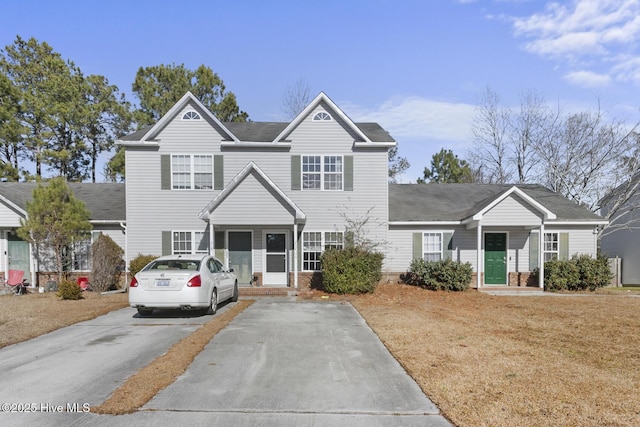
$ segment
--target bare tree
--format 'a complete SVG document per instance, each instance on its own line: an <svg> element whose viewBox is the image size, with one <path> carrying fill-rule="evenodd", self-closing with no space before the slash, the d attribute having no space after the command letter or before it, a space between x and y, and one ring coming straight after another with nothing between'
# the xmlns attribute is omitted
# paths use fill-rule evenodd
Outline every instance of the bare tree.
<svg viewBox="0 0 640 427"><path fill-rule="evenodd" d="M473 122L472 129L474 146L469 154L469 159L473 169L478 170L482 164L482 176L475 176L483 180L477 182L498 183L504 183L511 182L513 174L511 164L508 158L508 135L511 117L511 111L501 105L500 96L490 88L486 88L482 94L480 102L476 110L476 116Z"/></svg>
<svg viewBox="0 0 640 427"><path fill-rule="evenodd" d="M600 201L615 188L638 172L637 165L630 163L626 169L620 167L620 161L632 152L635 141L633 137L639 124L629 127L622 121L617 119L607 122L604 114L599 108L594 112L583 112L570 115L563 120L554 136L538 146L537 153L541 161L541 184L596 212L600 209Z"/></svg>
<svg viewBox="0 0 640 427"><path fill-rule="evenodd" d="M282 110L288 120L292 120L307 107L311 100L311 90L309 84L303 79L299 79L293 85L288 87L282 99Z"/></svg>
<svg viewBox="0 0 640 427"><path fill-rule="evenodd" d="M410 166L409 161L404 157L398 155L398 146L391 148L388 152L388 179L390 183L396 183L398 176L402 175Z"/></svg>
<svg viewBox="0 0 640 427"><path fill-rule="evenodd" d="M519 114L514 116L509 128L509 146L511 147L512 163L516 165L517 183L526 183L535 180L536 167L540 161L536 148L549 141L556 132L559 112L554 112L545 105L545 100L538 91L528 90L520 96L520 109Z"/></svg>

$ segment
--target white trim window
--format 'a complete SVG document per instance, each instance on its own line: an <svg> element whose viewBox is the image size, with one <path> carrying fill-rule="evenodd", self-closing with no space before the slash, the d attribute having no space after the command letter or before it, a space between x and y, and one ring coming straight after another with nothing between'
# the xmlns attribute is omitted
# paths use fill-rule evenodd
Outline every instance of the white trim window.
<svg viewBox="0 0 640 427"><path fill-rule="evenodd" d="M426 261L439 261L443 259L443 232L427 232L423 234L423 259Z"/></svg>
<svg viewBox="0 0 640 427"><path fill-rule="evenodd" d="M92 268L91 258L92 242L91 235L87 234L87 239L80 240L76 240L72 243L71 248L72 248L71 255L71 271L90 271Z"/></svg>
<svg viewBox="0 0 640 427"><path fill-rule="evenodd" d="M201 120L201 116L195 111L191 110L185 112L182 117L182 120L187 121L197 121Z"/></svg>
<svg viewBox="0 0 640 427"><path fill-rule="evenodd" d="M302 190L309 190L343 191L343 176L344 172L343 165L343 156L339 155L327 155L323 156L315 155L302 155Z"/></svg>
<svg viewBox="0 0 640 427"><path fill-rule="evenodd" d="M303 232L302 259L302 271L321 271L321 264L320 257L325 250L332 249L342 249L344 245L344 234L341 232Z"/></svg>
<svg viewBox="0 0 640 427"><path fill-rule="evenodd" d="M172 234L172 243L171 241L172 254L209 254L209 236L208 232L196 231L173 231Z"/></svg>
<svg viewBox="0 0 640 427"><path fill-rule="evenodd" d="M332 121L332 118L330 114L324 111L320 111L314 115L312 120L315 121L322 121L320 122Z"/></svg>
<svg viewBox="0 0 640 427"><path fill-rule="evenodd" d="M175 154L171 156L171 165L172 189L176 190L191 189L213 189L213 155L185 155Z"/></svg>
<svg viewBox="0 0 640 427"><path fill-rule="evenodd" d="M555 232L551 233L545 232L544 235L543 251L544 261L545 262L555 259L559 259L559 233Z"/></svg>

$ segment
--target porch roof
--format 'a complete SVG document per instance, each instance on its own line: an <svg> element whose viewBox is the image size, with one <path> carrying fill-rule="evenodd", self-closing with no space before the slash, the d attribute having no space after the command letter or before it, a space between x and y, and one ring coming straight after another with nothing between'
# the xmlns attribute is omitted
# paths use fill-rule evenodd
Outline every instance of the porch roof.
<svg viewBox="0 0 640 427"><path fill-rule="evenodd" d="M303 223L306 219L306 214L267 176L252 160L205 206L198 215L201 219L208 221L213 213L245 180L251 174L256 174L260 179L261 184L268 189L270 193L275 194L280 204L293 214L293 220L297 223ZM262 217L264 222L264 212L256 212L256 215Z"/></svg>

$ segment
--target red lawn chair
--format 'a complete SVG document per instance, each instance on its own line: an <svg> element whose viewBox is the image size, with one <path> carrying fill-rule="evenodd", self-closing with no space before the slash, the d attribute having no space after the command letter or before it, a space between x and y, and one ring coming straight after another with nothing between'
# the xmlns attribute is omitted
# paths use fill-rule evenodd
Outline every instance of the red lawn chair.
<svg viewBox="0 0 640 427"><path fill-rule="evenodd" d="M24 294L24 270L9 270L8 278L5 283L10 288L17 293L21 290Z"/></svg>
<svg viewBox="0 0 640 427"><path fill-rule="evenodd" d="M77 283L83 291L85 291L90 290L89 279L86 277L80 277L77 279Z"/></svg>

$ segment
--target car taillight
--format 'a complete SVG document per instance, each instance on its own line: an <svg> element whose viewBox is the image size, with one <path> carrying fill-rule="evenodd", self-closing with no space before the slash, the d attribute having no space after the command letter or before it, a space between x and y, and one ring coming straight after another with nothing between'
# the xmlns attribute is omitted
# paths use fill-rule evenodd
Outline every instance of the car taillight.
<svg viewBox="0 0 640 427"><path fill-rule="evenodd" d="M201 279L200 275L197 275L193 277L187 282L187 287L200 287L201 285Z"/></svg>
<svg viewBox="0 0 640 427"><path fill-rule="evenodd" d="M130 283L130 287L136 287L138 286L138 282L135 277L133 278L132 279Z"/></svg>

